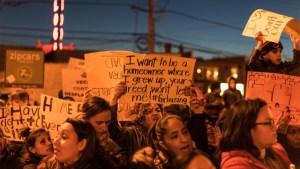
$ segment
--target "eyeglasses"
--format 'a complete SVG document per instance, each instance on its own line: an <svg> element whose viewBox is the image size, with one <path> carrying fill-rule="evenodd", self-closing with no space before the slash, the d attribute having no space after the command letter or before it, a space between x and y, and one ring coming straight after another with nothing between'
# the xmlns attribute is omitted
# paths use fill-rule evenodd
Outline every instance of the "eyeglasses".
<svg viewBox="0 0 300 169"><path fill-rule="evenodd" d="M273 127L275 126L275 123L273 119L268 122L260 122L254 124L256 125L261 125Z"/></svg>

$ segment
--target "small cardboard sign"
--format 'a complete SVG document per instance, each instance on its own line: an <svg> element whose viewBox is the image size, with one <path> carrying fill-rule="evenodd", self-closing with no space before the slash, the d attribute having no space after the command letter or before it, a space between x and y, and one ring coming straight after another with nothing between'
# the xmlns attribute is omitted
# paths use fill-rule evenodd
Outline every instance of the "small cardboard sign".
<svg viewBox="0 0 300 169"><path fill-rule="evenodd" d="M297 20L292 17L287 16L273 12L262 9L258 9L253 12L248 21L243 31L242 35L250 37L254 37L254 35L260 31L261 31L264 36L264 40L273 42L278 43L280 39L282 32L284 32L289 35L291 34L300 39L300 24Z"/></svg>

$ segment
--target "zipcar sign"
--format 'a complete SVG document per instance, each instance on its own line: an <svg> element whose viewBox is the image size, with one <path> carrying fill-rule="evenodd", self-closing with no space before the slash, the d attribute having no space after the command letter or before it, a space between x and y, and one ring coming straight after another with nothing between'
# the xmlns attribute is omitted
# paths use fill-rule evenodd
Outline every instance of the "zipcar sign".
<svg viewBox="0 0 300 169"><path fill-rule="evenodd" d="M25 50L11 49L7 49L5 53L6 57L5 74L5 87L22 88L43 88L44 84L44 55L42 51L40 50Z"/></svg>

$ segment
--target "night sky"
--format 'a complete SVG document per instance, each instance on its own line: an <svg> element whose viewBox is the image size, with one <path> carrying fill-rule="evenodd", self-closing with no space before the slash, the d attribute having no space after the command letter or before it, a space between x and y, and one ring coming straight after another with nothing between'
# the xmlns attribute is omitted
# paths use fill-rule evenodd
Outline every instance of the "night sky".
<svg viewBox="0 0 300 169"><path fill-rule="evenodd" d="M186 51L194 50L193 54L197 57L208 59L215 57L224 57L236 55L240 55L249 56L253 48L256 44L252 38L242 36L243 29L253 11L259 8L300 19L300 2L296 0L217 0L155 0L155 35L156 45L155 52L164 52L163 44L168 42L173 44L172 52L178 52L178 47L181 43ZM68 46L70 42L74 42L76 49L92 50L96 51L109 50L127 50L136 52L140 52L136 45L136 40L146 35L148 31L148 0L66 0L64 13L65 19L63 27L65 32L63 43ZM39 38L43 44L50 43L52 37L53 23L52 25L53 9L52 1L46 0L21 0L17 1L13 0L2 0L0 3L0 45L11 45L34 46ZM287 35L283 34L281 40L284 46L284 59L289 59L292 55L292 45Z"/></svg>

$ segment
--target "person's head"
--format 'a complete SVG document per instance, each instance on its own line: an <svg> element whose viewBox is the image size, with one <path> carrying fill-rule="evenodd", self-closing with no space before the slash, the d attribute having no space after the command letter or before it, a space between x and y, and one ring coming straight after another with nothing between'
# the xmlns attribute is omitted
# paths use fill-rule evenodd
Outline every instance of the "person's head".
<svg viewBox="0 0 300 169"><path fill-rule="evenodd" d="M282 42L277 43L266 41L263 45L261 49L261 54L265 59L269 59L272 63L277 65L280 64L282 57L282 53L283 47L281 43Z"/></svg>
<svg viewBox="0 0 300 169"><path fill-rule="evenodd" d="M57 161L66 165L71 165L75 168L82 166L92 161L96 154L97 154L99 143L96 132L93 127L88 121L80 119L73 119L69 118L60 126L58 136L54 140L54 156Z"/></svg>
<svg viewBox="0 0 300 169"><path fill-rule="evenodd" d="M236 89L237 79L233 77L229 77L228 82L228 87L231 89Z"/></svg>
<svg viewBox="0 0 300 169"><path fill-rule="evenodd" d="M300 148L300 126L298 126L288 125L286 136L286 140L289 145L294 148Z"/></svg>
<svg viewBox="0 0 300 169"><path fill-rule="evenodd" d="M190 117L190 111L189 106L181 104L172 104L165 106L163 109L163 115L170 114L170 115L172 114L180 116L184 122L187 122Z"/></svg>
<svg viewBox="0 0 300 169"><path fill-rule="evenodd" d="M6 148L7 144L4 134L1 128L0 129L0 155L2 151Z"/></svg>
<svg viewBox="0 0 300 169"><path fill-rule="evenodd" d="M178 156L173 162L173 164L174 168L181 169L216 169L216 168L210 160L208 156L208 155L201 151L197 150L196 150L189 153Z"/></svg>
<svg viewBox="0 0 300 169"><path fill-rule="evenodd" d="M157 122L155 130L158 144L158 146L169 154L170 156L175 157L181 154L193 151L193 142L190 134L188 130L179 116L175 115L168 115L164 116Z"/></svg>
<svg viewBox="0 0 300 169"><path fill-rule="evenodd" d="M82 118L86 120L92 124L101 140L106 140L109 136L108 126L111 120L111 112L109 103L104 99L100 97L94 96L89 98L88 98L83 102L82 109Z"/></svg>
<svg viewBox="0 0 300 169"><path fill-rule="evenodd" d="M58 94L58 98L61 99L63 98L63 90L61 89L59 89Z"/></svg>
<svg viewBox="0 0 300 169"><path fill-rule="evenodd" d="M73 97L69 96L64 96L66 97L62 97L61 99L69 101L76 101Z"/></svg>
<svg viewBox="0 0 300 169"><path fill-rule="evenodd" d="M26 127L21 133L22 136L26 138L25 141L25 145L26 149L29 153L29 154L42 158L53 154L53 145L51 140L50 135L48 131L42 128L38 128L31 131L29 127Z"/></svg>
<svg viewBox="0 0 300 169"><path fill-rule="evenodd" d="M12 92L9 97L9 106L28 106L30 105L29 100L29 95L27 91L23 90L17 90L13 92Z"/></svg>
<svg viewBox="0 0 300 169"><path fill-rule="evenodd" d="M134 120L137 123L142 125L147 128L148 128L158 121L162 116L162 112L161 108L158 104L150 103L144 103L139 105L138 114Z"/></svg>
<svg viewBox="0 0 300 169"><path fill-rule="evenodd" d="M249 152L256 157L260 155L259 151L267 148L277 142L277 136L276 129L273 116L264 100L257 98L258 99L246 100L242 100L237 102L231 106L225 117L223 121L222 130L222 136L220 142L220 147L222 151L238 150L245 150Z"/></svg>
<svg viewBox="0 0 300 169"><path fill-rule="evenodd" d="M210 86L210 88L212 93L216 93L220 94L221 91L220 86L220 82L213 82Z"/></svg>

